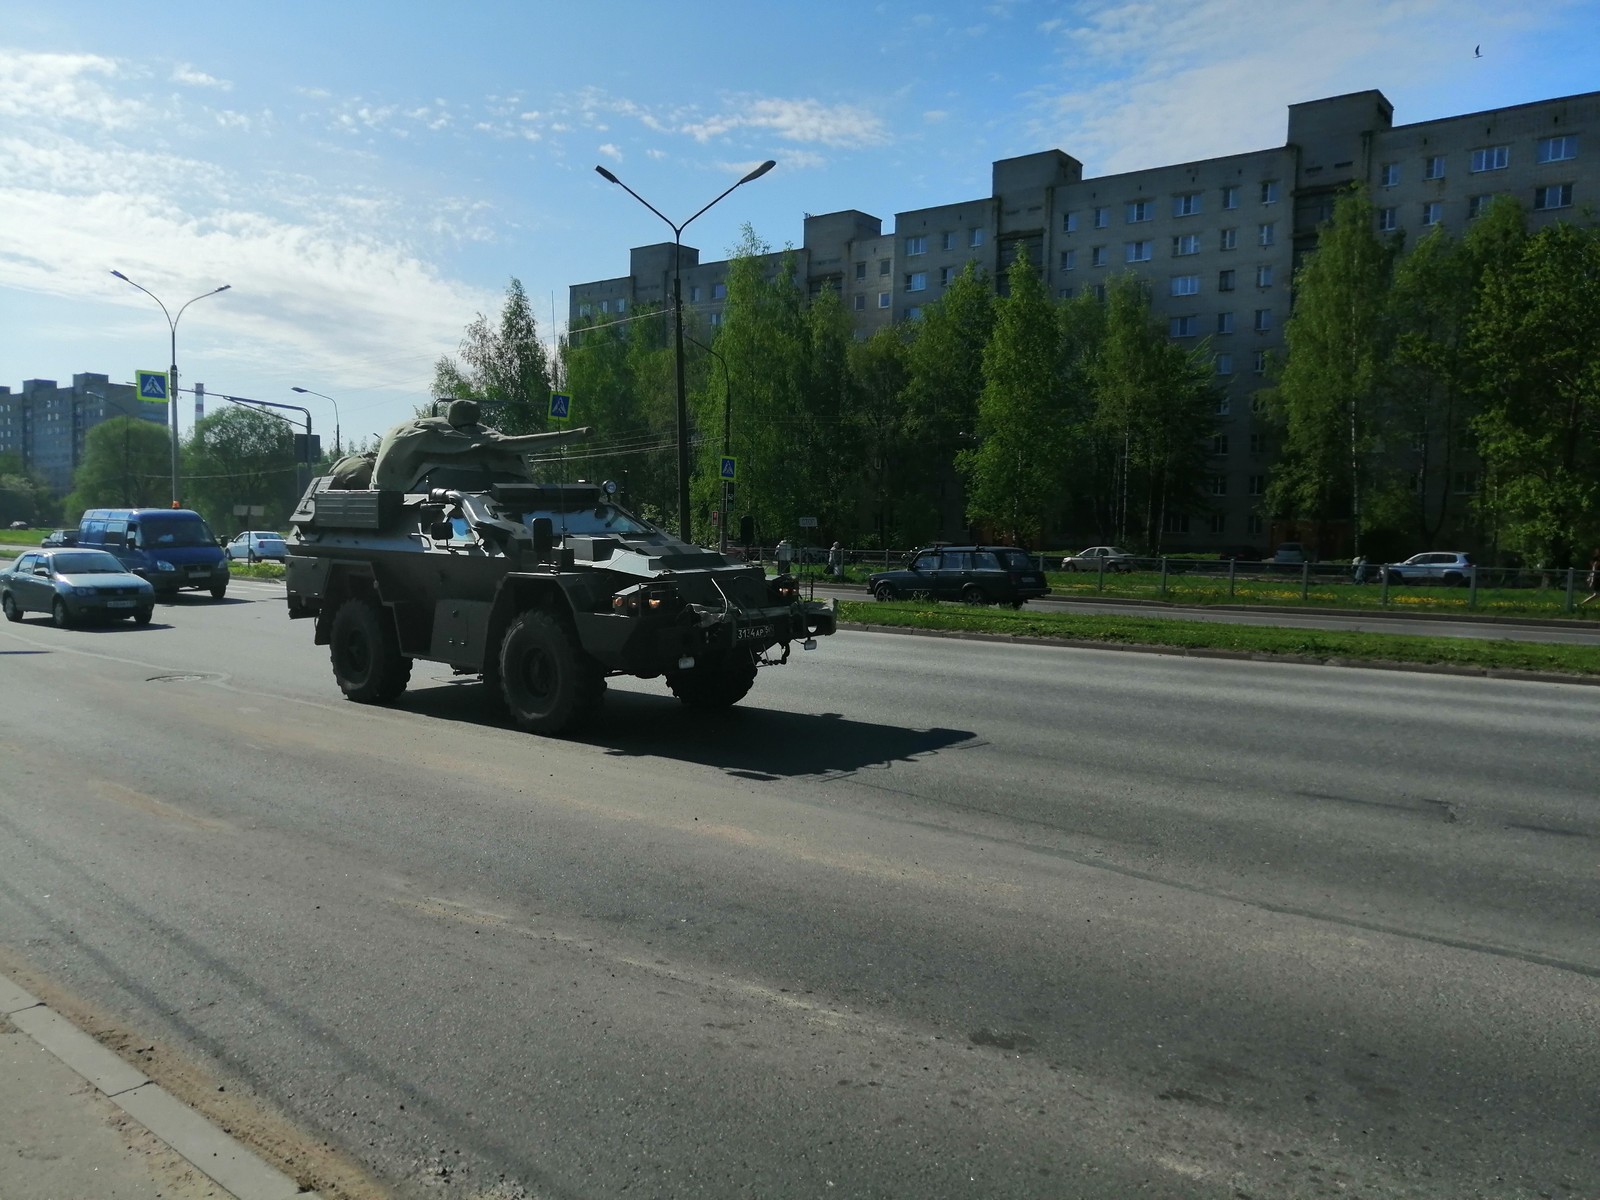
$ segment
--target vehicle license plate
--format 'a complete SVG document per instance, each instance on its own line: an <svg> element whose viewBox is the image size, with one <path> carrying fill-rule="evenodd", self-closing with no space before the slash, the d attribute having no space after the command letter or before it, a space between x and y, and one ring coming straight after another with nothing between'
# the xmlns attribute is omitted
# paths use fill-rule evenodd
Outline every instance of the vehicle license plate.
<svg viewBox="0 0 1600 1200"><path fill-rule="evenodd" d="M136 601L129 599L114 599L108 601L106 606L112 608L130 608L135 607Z"/></svg>
<svg viewBox="0 0 1600 1200"><path fill-rule="evenodd" d="M760 624L740 627L736 631L736 641L763 640L773 636L773 627L769 624Z"/></svg>

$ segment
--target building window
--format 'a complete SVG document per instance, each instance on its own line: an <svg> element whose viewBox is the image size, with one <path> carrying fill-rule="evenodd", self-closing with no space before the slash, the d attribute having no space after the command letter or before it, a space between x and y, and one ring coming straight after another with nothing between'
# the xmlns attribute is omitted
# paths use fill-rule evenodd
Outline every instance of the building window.
<svg viewBox="0 0 1600 1200"><path fill-rule="evenodd" d="M1569 207L1573 204L1573 184L1568 183L1535 188L1534 209L1540 211Z"/></svg>
<svg viewBox="0 0 1600 1200"><path fill-rule="evenodd" d="M727 295L727 287L725 282L718 282L713 284L712 289L712 300L717 301L724 300Z"/></svg>
<svg viewBox="0 0 1600 1200"><path fill-rule="evenodd" d="M1474 173L1504 169L1509 166L1509 146L1502 145L1472 150L1470 170Z"/></svg>
<svg viewBox="0 0 1600 1200"><path fill-rule="evenodd" d="M1252 357L1252 373L1259 375L1265 374L1267 367L1267 353L1263 350L1256 350ZM1260 412L1265 411L1264 404L1259 408L1253 403L1253 411Z"/></svg>
<svg viewBox="0 0 1600 1200"><path fill-rule="evenodd" d="M921 306L911 306L906 311L905 315L907 320L912 320L919 319L922 314L922 310Z"/></svg>
<svg viewBox="0 0 1600 1200"><path fill-rule="evenodd" d="M1444 155L1436 155L1426 158L1424 169L1424 179L1435 180L1446 178L1446 161Z"/></svg>
<svg viewBox="0 0 1600 1200"><path fill-rule="evenodd" d="M941 241L943 251L951 251L956 249L957 243L957 235L953 232L947 231L942 234Z"/></svg>
<svg viewBox="0 0 1600 1200"><path fill-rule="evenodd" d="M983 246L984 242L984 230L980 227L975 227L969 230L969 248L977 248Z"/></svg>
<svg viewBox="0 0 1600 1200"><path fill-rule="evenodd" d="M1077 212L1068 212L1063 214L1062 231L1065 233L1072 233L1076 231L1077 225Z"/></svg>
<svg viewBox="0 0 1600 1200"><path fill-rule="evenodd" d="M1247 520L1247 530L1250 535L1260 535L1264 533L1264 518L1258 515L1250 515Z"/></svg>
<svg viewBox="0 0 1600 1200"><path fill-rule="evenodd" d="M1106 286L1103 284L1096 284L1093 288L1095 299L1101 303L1105 302L1107 294Z"/></svg>
<svg viewBox="0 0 1600 1200"><path fill-rule="evenodd" d="M1058 288L1058 298L1063 299L1070 299L1074 293L1074 289L1070 287Z"/></svg>
<svg viewBox="0 0 1600 1200"><path fill-rule="evenodd" d="M1220 231L1220 249L1224 251L1234 250L1237 246L1237 228L1225 228Z"/></svg>
<svg viewBox="0 0 1600 1200"><path fill-rule="evenodd" d="M1398 163L1390 162L1381 164L1379 175L1380 185L1386 187L1396 186L1400 181L1400 169Z"/></svg>
<svg viewBox="0 0 1600 1200"><path fill-rule="evenodd" d="M940 285L943 287L949 287L954 280L956 275L956 268L952 266L940 267Z"/></svg>
<svg viewBox="0 0 1600 1200"><path fill-rule="evenodd" d="M1483 215L1487 212L1493 198L1492 194L1471 195L1468 200L1468 219L1474 219Z"/></svg>
<svg viewBox="0 0 1600 1200"><path fill-rule="evenodd" d="M1212 437L1211 444L1211 454L1215 456L1226 456L1229 451L1229 442L1228 435L1224 434L1217 434Z"/></svg>
<svg viewBox="0 0 1600 1200"><path fill-rule="evenodd" d="M1452 477L1452 493L1459 495L1468 495L1475 494L1478 490L1478 473L1474 471L1454 471Z"/></svg>
<svg viewBox="0 0 1600 1200"><path fill-rule="evenodd" d="M1260 189L1260 203L1265 204L1275 204L1279 198L1279 182L1275 180L1266 180L1261 182Z"/></svg>
<svg viewBox="0 0 1600 1200"><path fill-rule="evenodd" d="M1128 203L1127 208L1127 223L1133 223L1147 222L1153 218L1152 205L1147 199Z"/></svg>
<svg viewBox="0 0 1600 1200"><path fill-rule="evenodd" d="M1238 208L1238 197L1239 189L1237 185L1227 185L1222 188L1221 207L1225 210Z"/></svg>
<svg viewBox="0 0 1600 1200"><path fill-rule="evenodd" d="M1263 433L1252 433L1250 436L1250 452L1253 454L1263 454L1267 452L1267 435Z"/></svg>
<svg viewBox="0 0 1600 1200"><path fill-rule="evenodd" d="M853 301L855 311L864 311L866 298L865 294L858 294L854 296Z"/></svg>
<svg viewBox="0 0 1600 1200"><path fill-rule="evenodd" d="M1190 519L1187 514L1168 512L1163 518L1163 532L1170 533L1189 533Z"/></svg>
<svg viewBox="0 0 1600 1200"><path fill-rule="evenodd" d="M880 259L878 273L880 277L890 275L892 268L892 259Z"/></svg>
<svg viewBox="0 0 1600 1200"><path fill-rule="evenodd" d="M1172 240L1172 252L1174 256L1185 256L1198 253L1200 248L1200 241L1198 233L1175 236Z"/></svg>
<svg viewBox="0 0 1600 1200"><path fill-rule="evenodd" d="M1214 415L1224 416L1229 414L1231 410L1231 400L1225 393L1217 395L1214 406Z"/></svg>
<svg viewBox="0 0 1600 1200"><path fill-rule="evenodd" d="M689 303L699 303L702 299L702 289L700 285L691 285L689 289Z"/></svg>
<svg viewBox="0 0 1600 1200"><path fill-rule="evenodd" d="M1171 277L1170 286L1170 295L1175 296L1187 296L1199 294L1200 289L1199 275L1180 275Z"/></svg>
<svg viewBox="0 0 1600 1200"><path fill-rule="evenodd" d="M1178 217L1200 214L1202 210L1201 193L1194 193L1180 194L1174 197L1173 216Z"/></svg>
<svg viewBox="0 0 1600 1200"><path fill-rule="evenodd" d="M910 292L919 292L927 289L927 272L916 272L908 274L905 278L905 291Z"/></svg>
<svg viewBox="0 0 1600 1200"><path fill-rule="evenodd" d="M1258 236L1259 244L1264 247L1273 246L1275 239L1275 224L1271 222L1259 224Z"/></svg>
<svg viewBox="0 0 1600 1200"><path fill-rule="evenodd" d="M1272 327L1272 312L1270 308L1254 310L1254 329L1258 332L1269 332Z"/></svg>
<svg viewBox="0 0 1600 1200"><path fill-rule="evenodd" d="M1544 163L1569 160L1577 158L1577 137L1572 134L1541 139L1538 144L1537 162Z"/></svg>
<svg viewBox="0 0 1600 1200"><path fill-rule="evenodd" d="M1227 476L1218 474L1207 477L1207 490L1210 495L1220 497L1227 495Z"/></svg>
<svg viewBox="0 0 1600 1200"><path fill-rule="evenodd" d="M723 322L723 314L719 311L714 311L708 314L708 320L711 327L716 328L720 327Z"/></svg>
<svg viewBox="0 0 1600 1200"><path fill-rule="evenodd" d="M1216 331L1218 335L1228 335L1234 333L1234 312L1219 312L1217 316Z"/></svg>
<svg viewBox="0 0 1600 1200"><path fill-rule="evenodd" d="M578 310L578 315L582 318L586 318L590 317L592 312L590 304L580 304Z"/></svg>
<svg viewBox="0 0 1600 1200"><path fill-rule="evenodd" d="M1197 334L1198 317L1191 315L1172 317L1169 322L1169 336L1174 338L1191 337Z"/></svg>
<svg viewBox="0 0 1600 1200"><path fill-rule="evenodd" d="M866 279L866 265L865 261L860 261L855 263L855 280L862 281Z"/></svg>
<svg viewBox="0 0 1600 1200"><path fill-rule="evenodd" d="M1442 219L1443 203L1438 201L1423 203L1421 224L1425 227L1430 227L1438 224Z"/></svg>
<svg viewBox="0 0 1600 1200"><path fill-rule="evenodd" d="M1075 270L1076 254L1076 250L1065 250L1060 253L1060 266L1062 270L1067 271Z"/></svg>
<svg viewBox="0 0 1600 1200"><path fill-rule="evenodd" d="M1103 246L1097 246L1092 249L1092 266L1097 267L1103 267L1107 265L1108 259L1107 247Z"/></svg>
<svg viewBox="0 0 1600 1200"><path fill-rule="evenodd" d="M1273 276L1273 267L1270 265L1258 265L1256 272L1256 286L1259 288L1264 288L1272 286Z"/></svg>
<svg viewBox="0 0 1600 1200"><path fill-rule="evenodd" d="M1218 279L1218 292L1229 292L1235 289L1236 272L1234 269L1226 269L1219 272Z"/></svg>
<svg viewBox="0 0 1600 1200"><path fill-rule="evenodd" d="M1135 262L1150 261L1152 257L1153 242L1149 241L1126 242L1125 257L1126 261L1130 263Z"/></svg>
<svg viewBox="0 0 1600 1200"><path fill-rule="evenodd" d="M1256 474L1249 476L1248 483L1249 494L1252 496L1260 496L1265 494L1267 477L1263 474Z"/></svg>
<svg viewBox="0 0 1600 1200"><path fill-rule="evenodd" d="M1106 228L1109 224L1109 210L1105 207L1096 207L1094 210L1094 217L1093 222L1094 228Z"/></svg>
<svg viewBox="0 0 1600 1200"><path fill-rule="evenodd" d="M1216 374L1225 376L1234 374L1233 357L1231 353L1223 352L1215 355L1215 368Z"/></svg>
<svg viewBox="0 0 1600 1200"><path fill-rule="evenodd" d="M1378 210L1378 227L1381 232L1393 232L1397 227L1397 209L1393 207L1386 207Z"/></svg>
<svg viewBox="0 0 1600 1200"><path fill-rule="evenodd" d="M905 240L905 252L909 256L925 254L927 250L927 240L925 235L909 236Z"/></svg>
<svg viewBox="0 0 1600 1200"><path fill-rule="evenodd" d="M1208 522L1209 532L1213 534L1221 534L1225 532L1226 528L1226 514L1214 514L1208 517Z"/></svg>
<svg viewBox="0 0 1600 1200"><path fill-rule="evenodd" d="M886 309L890 307L891 298L889 292L880 292L878 295L878 309Z"/></svg>

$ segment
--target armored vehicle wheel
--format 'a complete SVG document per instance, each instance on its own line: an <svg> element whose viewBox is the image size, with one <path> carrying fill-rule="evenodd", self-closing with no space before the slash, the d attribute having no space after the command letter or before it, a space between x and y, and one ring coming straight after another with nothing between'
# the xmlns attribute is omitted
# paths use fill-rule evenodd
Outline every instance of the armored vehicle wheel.
<svg viewBox="0 0 1600 1200"><path fill-rule="evenodd" d="M578 649L565 626L549 612L529 608L520 614L511 624L500 647L498 677L502 698L514 722L527 733L560 734L588 716L599 706L605 687L604 677L597 665Z"/></svg>
<svg viewBox="0 0 1600 1200"><path fill-rule="evenodd" d="M897 597L897 591L892 583L880 582L873 593L876 600L883 602L894 601Z"/></svg>
<svg viewBox="0 0 1600 1200"><path fill-rule="evenodd" d="M347 698L359 703L388 703L399 697L405 689L411 672L411 660L402 655L393 623L377 602L369 598L355 597L345 601L335 615L331 633L331 661L336 680Z"/></svg>
<svg viewBox="0 0 1600 1200"><path fill-rule="evenodd" d="M704 709L730 708L747 694L754 682L757 671L755 659L750 653L737 651L725 657L705 657L691 670L667 673L666 680L673 694L687 706Z"/></svg>

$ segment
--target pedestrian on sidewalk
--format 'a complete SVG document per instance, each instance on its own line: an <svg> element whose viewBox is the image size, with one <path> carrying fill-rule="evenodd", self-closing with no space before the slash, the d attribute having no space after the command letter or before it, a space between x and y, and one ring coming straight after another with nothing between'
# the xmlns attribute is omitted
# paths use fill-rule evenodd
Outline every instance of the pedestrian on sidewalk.
<svg viewBox="0 0 1600 1200"><path fill-rule="evenodd" d="M1586 605L1600 596L1600 548L1596 548L1592 555L1586 579L1586 585L1589 590L1589 595L1579 602L1580 606Z"/></svg>

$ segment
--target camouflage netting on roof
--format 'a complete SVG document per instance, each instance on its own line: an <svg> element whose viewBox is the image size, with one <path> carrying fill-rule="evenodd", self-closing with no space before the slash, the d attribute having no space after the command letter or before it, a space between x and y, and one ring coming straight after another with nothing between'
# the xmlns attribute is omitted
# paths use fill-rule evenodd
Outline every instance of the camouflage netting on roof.
<svg viewBox="0 0 1600 1200"><path fill-rule="evenodd" d="M530 479L523 455L565 441L588 437L589 427L554 432L524 435L504 435L477 422L478 406L469 400L452 402L448 416L418 418L400 423L388 431L382 438L372 470L370 487L383 491L409 491L435 467L476 467L495 474Z"/></svg>

